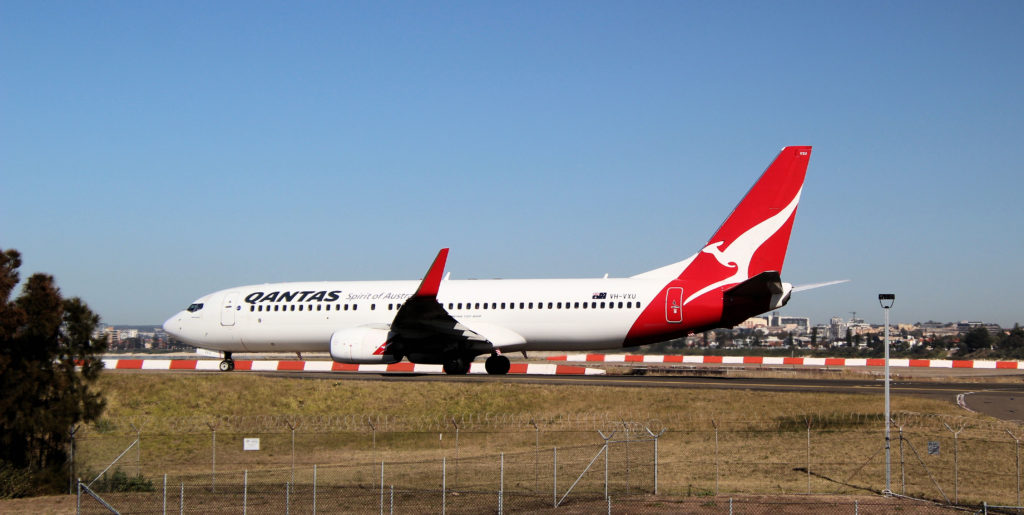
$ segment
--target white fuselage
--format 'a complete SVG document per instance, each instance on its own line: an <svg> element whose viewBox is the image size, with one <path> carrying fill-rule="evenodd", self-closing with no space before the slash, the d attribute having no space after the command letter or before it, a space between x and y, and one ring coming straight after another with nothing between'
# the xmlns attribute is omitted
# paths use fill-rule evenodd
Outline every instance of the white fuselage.
<svg viewBox="0 0 1024 515"><path fill-rule="evenodd" d="M164 324L165 329L185 343L205 348L233 352L328 352L333 333L343 329L359 327L389 327L401 303L415 292L419 281L362 281L358 282L310 282L252 285L214 292L195 301L190 309L177 313ZM488 338L496 349L503 351L608 349L622 347L627 333L642 311L662 290L664 280L626 279L474 280L443 280L436 299L461 325Z"/></svg>

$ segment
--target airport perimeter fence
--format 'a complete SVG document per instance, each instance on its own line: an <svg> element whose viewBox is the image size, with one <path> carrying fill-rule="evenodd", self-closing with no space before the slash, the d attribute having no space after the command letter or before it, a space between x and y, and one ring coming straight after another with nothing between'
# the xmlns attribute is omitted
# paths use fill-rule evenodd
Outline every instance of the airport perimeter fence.
<svg viewBox="0 0 1024 515"><path fill-rule="evenodd" d="M744 507L735 513L766 513L749 496L803 496L821 511L825 504L838 506L835 513L855 513L844 498L881 493L885 486L883 422L878 416L820 414L759 420L691 419L630 421L599 414L539 420L525 416L442 417L413 421L382 417L248 417L110 420L76 433L75 475L100 497L122 505L121 512L162 512L167 502L167 512L223 511L310 511L315 501L322 511L376 512L383 510L474 512L483 510L593 512L610 500L614 510L665 512L684 506L690 512L723 513L723 502L740 495ZM895 494L938 502L942 506L1022 505L1020 446L1024 430L1013 424L983 423L974 419L899 413L893 417L890 488ZM862 500L857 513L872 513ZM837 496L823 505L814 497ZM122 482L110 480L118 472Z"/></svg>

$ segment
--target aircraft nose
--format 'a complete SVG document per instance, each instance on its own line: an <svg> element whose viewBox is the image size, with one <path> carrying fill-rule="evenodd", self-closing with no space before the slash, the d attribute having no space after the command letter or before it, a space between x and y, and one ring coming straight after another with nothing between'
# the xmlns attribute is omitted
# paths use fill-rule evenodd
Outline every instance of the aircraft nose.
<svg viewBox="0 0 1024 515"><path fill-rule="evenodd" d="M180 323L181 317L181 312L173 316L164 322L163 326L163 330L170 335L177 338L180 337L180 331L181 327Z"/></svg>

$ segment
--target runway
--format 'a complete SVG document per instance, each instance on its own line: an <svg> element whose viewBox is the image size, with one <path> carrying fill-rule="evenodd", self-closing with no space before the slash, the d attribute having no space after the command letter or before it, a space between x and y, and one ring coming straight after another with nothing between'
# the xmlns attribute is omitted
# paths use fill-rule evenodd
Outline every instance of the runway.
<svg viewBox="0 0 1024 515"><path fill-rule="evenodd" d="M322 373L304 373L300 375L277 372L264 372L263 375L278 377L373 381L437 381L475 383L482 382L497 382L510 384L581 385L651 388L726 389L763 391L844 393L877 395L881 401L884 389L884 380L772 378L695 377L689 376L587 376L583 375L567 376L499 376L477 375L456 376L412 374ZM957 403L958 396L963 394L963 408L1005 420L1024 421L1024 385L992 382L891 381L890 386L891 395L912 395Z"/></svg>

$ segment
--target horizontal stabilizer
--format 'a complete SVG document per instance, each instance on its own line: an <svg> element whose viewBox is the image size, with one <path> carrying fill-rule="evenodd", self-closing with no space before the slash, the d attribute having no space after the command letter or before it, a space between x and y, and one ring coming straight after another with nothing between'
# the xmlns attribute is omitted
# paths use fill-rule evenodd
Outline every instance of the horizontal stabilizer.
<svg viewBox="0 0 1024 515"><path fill-rule="evenodd" d="M730 288L723 293L723 309L722 320L724 325L728 326L735 325L753 316L782 307L787 303L790 297L792 286L782 282L778 271L765 271Z"/></svg>
<svg viewBox="0 0 1024 515"><path fill-rule="evenodd" d="M723 292L725 296L750 298L755 297L761 297L783 293L783 285L779 272L775 271L765 271Z"/></svg>

